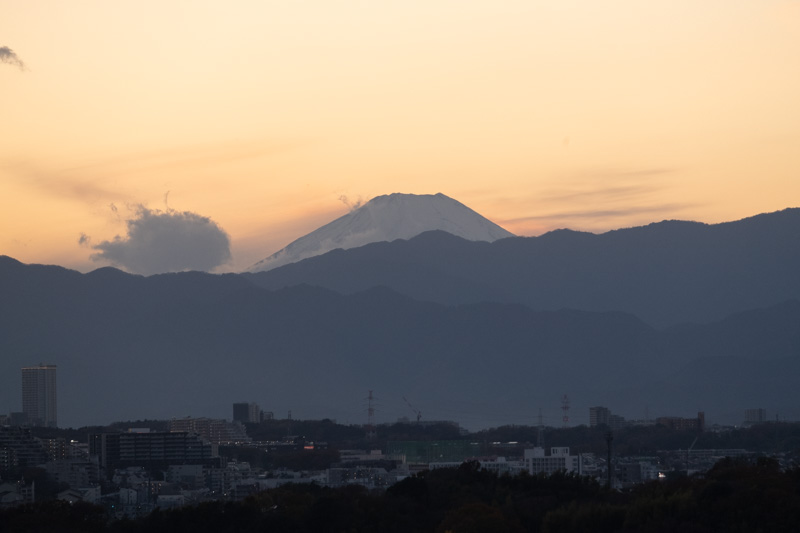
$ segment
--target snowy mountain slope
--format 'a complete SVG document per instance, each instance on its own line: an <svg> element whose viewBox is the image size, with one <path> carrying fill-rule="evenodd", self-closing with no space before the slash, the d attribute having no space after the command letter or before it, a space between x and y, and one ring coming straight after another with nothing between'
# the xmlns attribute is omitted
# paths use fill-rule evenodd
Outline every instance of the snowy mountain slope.
<svg viewBox="0 0 800 533"><path fill-rule="evenodd" d="M266 271L280 266L325 253L335 249L348 249L376 242L409 239L426 231L441 230L471 241L493 241L514 235L455 200L443 194L421 195L394 193L373 198L368 203L296 240L283 249L252 266L250 272Z"/></svg>

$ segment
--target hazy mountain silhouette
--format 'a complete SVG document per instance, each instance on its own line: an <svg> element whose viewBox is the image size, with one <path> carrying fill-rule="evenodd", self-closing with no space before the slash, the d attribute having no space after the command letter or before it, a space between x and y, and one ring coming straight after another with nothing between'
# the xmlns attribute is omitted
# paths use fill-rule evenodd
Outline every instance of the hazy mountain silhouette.
<svg viewBox="0 0 800 533"><path fill-rule="evenodd" d="M800 303L794 299L768 308L738 314L716 323L655 329L627 312L535 311L521 304L485 303L450 305L415 300L382 286L348 295L304 284L274 291L257 288L245 276L186 273L141 277L106 268L85 275L58 267L23 264L0 256L0 353L4 364L0 376L0 404L8 411L21 410L19 367L40 362L58 364L59 419L63 426L123 420L193 415L229 418L233 401L255 401L282 417L290 409L297 418L333 417L342 422L365 423L367 390L375 390L379 421L410 415L402 396L407 396L430 419L455 419L472 428L509 423L533 423L540 407L551 425L560 423L559 399L566 393L573 399L572 423L587 423L586 408L600 403L625 416L668 414L688 416L703 408L710 420L739 422L745 407L762 407L787 414L800 395L791 378L800 367ZM436 241L441 235L424 235L421 243ZM457 249L464 241L448 238Z"/></svg>
<svg viewBox="0 0 800 533"><path fill-rule="evenodd" d="M304 283L324 287L346 294L382 285L416 299L449 304L484 302L522 303L536 310L555 310L565 307L587 310L629 312L656 326L719 320L732 313L775 304L790 298L800 298L800 209L796 208L726 223L711 225L693 222L668 221L598 234L559 230L538 237L501 239L491 243L467 241L441 231L427 232L408 240L375 243L349 250L338 250L266 272L247 275L256 285L272 289Z"/></svg>

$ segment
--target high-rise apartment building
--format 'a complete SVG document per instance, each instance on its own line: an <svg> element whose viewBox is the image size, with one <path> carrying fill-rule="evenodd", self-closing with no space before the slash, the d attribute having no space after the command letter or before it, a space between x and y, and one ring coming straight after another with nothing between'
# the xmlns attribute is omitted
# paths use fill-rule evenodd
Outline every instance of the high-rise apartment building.
<svg viewBox="0 0 800 533"><path fill-rule="evenodd" d="M744 421L743 425L748 426L764 423L767 419L766 410L762 408L752 408L744 410Z"/></svg>
<svg viewBox="0 0 800 533"><path fill-rule="evenodd" d="M22 376L22 406L28 422L32 426L57 427L56 365L41 364L37 366L25 367L21 368Z"/></svg>
<svg viewBox="0 0 800 533"><path fill-rule="evenodd" d="M233 420L237 422L246 423L257 423L261 422L262 412L257 403L251 403L241 402L233 404Z"/></svg>
<svg viewBox="0 0 800 533"><path fill-rule="evenodd" d="M602 425L610 426L610 421L611 413L609 409L605 407L599 406L594 407L590 407L589 411L589 415L590 427L594 427Z"/></svg>

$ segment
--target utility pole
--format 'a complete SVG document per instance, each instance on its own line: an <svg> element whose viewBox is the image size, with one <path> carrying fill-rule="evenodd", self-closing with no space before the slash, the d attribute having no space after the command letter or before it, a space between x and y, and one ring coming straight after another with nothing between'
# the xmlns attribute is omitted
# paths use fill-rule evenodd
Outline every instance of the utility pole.
<svg viewBox="0 0 800 533"><path fill-rule="evenodd" d="M544 430L541 407L539 410L538 419L537 447L544 449Z"/></svg>
<svg viewBox="0 0 800 533"><path fill-rule="evenodd" d="M613 435L611 431L608 431L606 435L607 449L607 487L610 491L611 488L613 470L612 463L612 447Z"/></svg>
<svg viewBox="0 0 800 533"><path fill-rule="evenodd" d="M376 432L374 422L374 403L373 391L369 389L368 394L368 409L367 407L368 420L366 430L366 438L370 441L375 440L376 436Z"/></svg>

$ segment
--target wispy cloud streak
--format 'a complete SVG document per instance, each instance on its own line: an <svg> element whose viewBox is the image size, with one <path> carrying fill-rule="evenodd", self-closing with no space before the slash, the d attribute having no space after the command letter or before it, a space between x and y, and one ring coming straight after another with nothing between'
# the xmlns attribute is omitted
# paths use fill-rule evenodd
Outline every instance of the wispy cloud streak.
<svg viewBox="0 0 800 533"><path fill-rule="evenodd" d="M670 190L669 177L676 172L673 168L655 167L651 168L629 169L598 168L572 174L553 179L548 186L532 196L510 201L516 204L516 210L531 213L520 216L509 215L497 222L520 234L538 233L558 228L568 228L595 231L605 231L621 225L635 225L675 217L677 213L697 205L676 199L667 202L664 194Z"/></svg>

